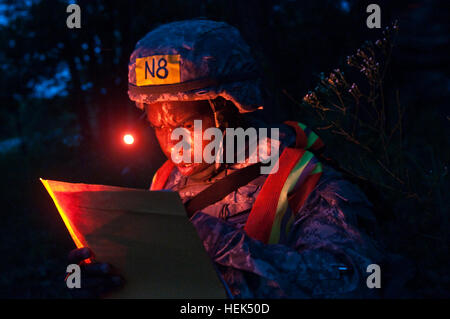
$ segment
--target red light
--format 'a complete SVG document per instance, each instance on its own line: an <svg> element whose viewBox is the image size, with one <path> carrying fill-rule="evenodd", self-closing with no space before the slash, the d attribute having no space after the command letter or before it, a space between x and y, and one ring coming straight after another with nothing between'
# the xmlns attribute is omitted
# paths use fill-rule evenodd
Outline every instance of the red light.
<svg viewBox="0 0 450 319"><path fill-rule="evenodd" d="M131 134L128 134L124 135L123 139L124 143L130 145L134 143L134 138Z"/></svg>

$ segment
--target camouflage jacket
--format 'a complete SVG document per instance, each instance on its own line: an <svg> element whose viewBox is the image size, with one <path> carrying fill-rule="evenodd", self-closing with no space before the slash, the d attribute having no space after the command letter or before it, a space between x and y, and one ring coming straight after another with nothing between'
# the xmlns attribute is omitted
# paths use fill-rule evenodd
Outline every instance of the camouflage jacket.
<svg viewBox="0 0 450 319"><path fill-rule="evenodd" d="M377 264L381 262L382 255L371 239L359 229L357 224L358 216L371 216L371 205L365 196L357 187L346 180L337 172L325 166L321 179L300 210L295 214L296 218L287 237L278 244L265 244L246 235L243 229L251 208L267 176L261 176L230 194L220 201L195 214L191 219L209 255L215 264L231 297L238 298L358 298L372 297L376 295L375 289L369 289L366 284L366 279L369 274L366 270L369 264ZM184 202L214 182L214 179L201 183L190 183L174 168L164 188L170 190L178 191ZM287 130L282 130L281 139L283 146L290 145L295 137ZM239 168L230 167L231 170Z"/></svg>

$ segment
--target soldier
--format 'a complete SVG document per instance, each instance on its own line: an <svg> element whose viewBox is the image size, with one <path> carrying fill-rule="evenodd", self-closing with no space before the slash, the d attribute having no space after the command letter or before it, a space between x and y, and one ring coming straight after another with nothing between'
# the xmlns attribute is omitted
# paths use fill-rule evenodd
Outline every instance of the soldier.
<svg viewBox="0 0 450 319"><path fill-rule="evenodd" d="M168 160L156 173L151 184L151 190L163 189L177 191L191 215L190 219L226 285L230 298L286 298L367 297L374 292L366 287L366 269L369 264L381 263L381 254L357 226L357 216L371 216L371 205L360 190L318 159L323 145L319 137L302 123L288 121L279 126L279 139L267 138L268 145L276 145L279 150L278 168L270 174L260 174L260 166L247 160L243 163L173 162L172 151L178 141L172 138L172 131L180 127L192 132L195 120L201 120L203 133L207 128L215 127L223 130L235 127L265 127L265 123L260 120L259 111L264 105L257 68L248 48L235 28L225 23L205 20L188 20L161 25L138 42L129 62L129 96L146 115ZM118 277L110 275L110 265L94 263L84 265L84 285L90 293L98 294L122 283ZM79 263L90 256L90 250L85 248L72 251L69 255L69 263ZM207 144L204 140L201 146L202 152ZM233 149L244 153L246 149Z"/></svg>

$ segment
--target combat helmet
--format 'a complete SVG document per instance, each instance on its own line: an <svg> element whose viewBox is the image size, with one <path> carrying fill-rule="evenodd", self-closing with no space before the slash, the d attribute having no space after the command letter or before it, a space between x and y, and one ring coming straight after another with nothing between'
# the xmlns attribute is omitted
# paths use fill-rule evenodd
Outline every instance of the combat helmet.
<svg viewBox="0 0 450 319"><path fill-rule="evenodd" d="M242 38L238 30L227 23L200 19L174 22L162 25L149 32L138 42L130 58L128 78L128 93L131 100L135 101L138 108L143 109L145 104L150 104L163 101L179 101L212 100L221 97L233 103L241 113L251 112L262 108L263 103L262 99L258 69L248 46Z"/></svg>

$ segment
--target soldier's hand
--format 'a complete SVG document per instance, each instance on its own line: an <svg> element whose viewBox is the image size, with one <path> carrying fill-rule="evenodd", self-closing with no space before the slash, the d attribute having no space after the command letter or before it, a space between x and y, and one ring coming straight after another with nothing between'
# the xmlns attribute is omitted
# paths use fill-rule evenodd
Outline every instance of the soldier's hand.
<svg viewBox="0 0 450 319"><path fill-rule="evenodd" d="M68 264L76 264L80 265L81 275L81 288L71 288L70 291L73 297L78 298L100 298L106 293L121 287L124 283L123 278L115 273L112 266L110 264L97 262L85 263L84 261L89 258L93 257L92 251L86 247L85 248L75 249L70 252L68 256Z"/></svg>

